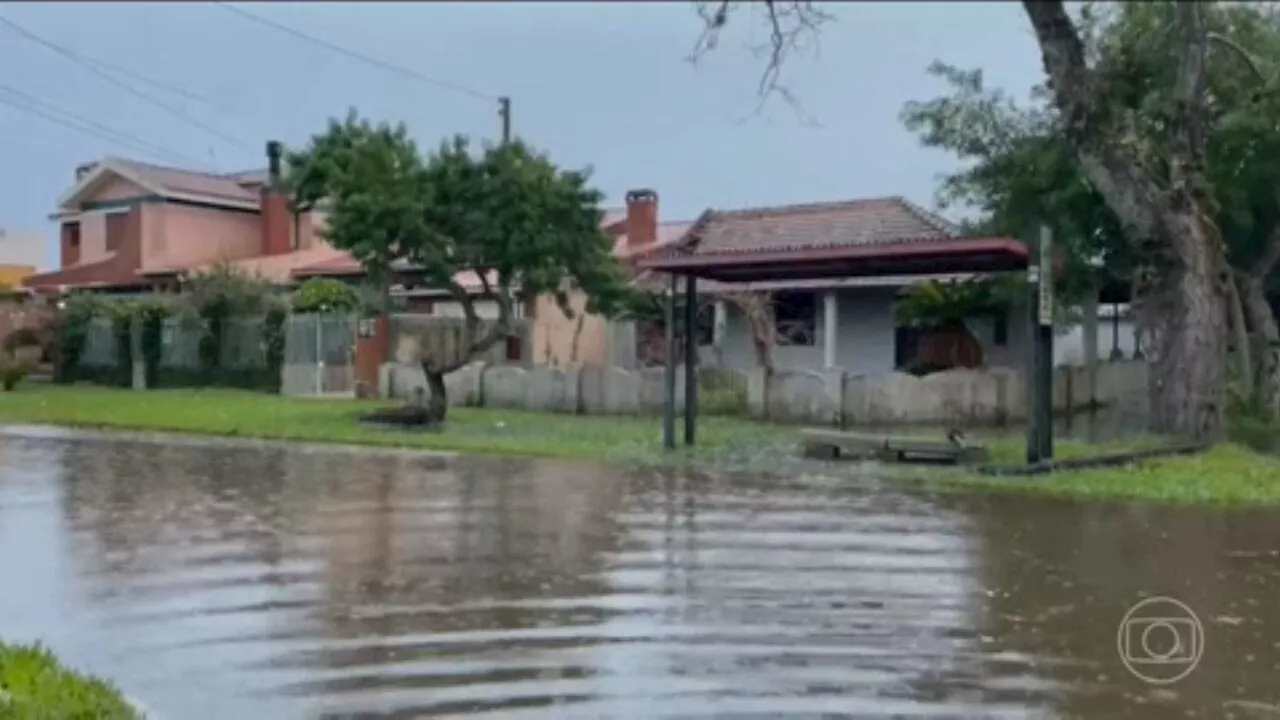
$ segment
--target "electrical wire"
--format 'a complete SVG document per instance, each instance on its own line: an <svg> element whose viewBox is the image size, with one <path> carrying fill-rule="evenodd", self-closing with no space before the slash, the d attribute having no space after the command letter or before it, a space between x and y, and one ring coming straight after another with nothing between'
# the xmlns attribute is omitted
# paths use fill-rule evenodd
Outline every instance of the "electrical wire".
<svg viewBox="0 0 1280 720"><path fill-rule="evenodd" d="M416 71L380 60L304 32L279 22L236 7L225 2L215 2L214 4L228 11L255 22L264 25L370 65L434 86L455 91L484 101L497 101L499 97L468 86L425 75Z"/></svg>
<svg viewBox="0 0 1280 720"><path fill-rule="evenodd" d="M246 149L252 150L253 146L243 140L224 133L218 129L190 117L180 109L165 103L115 77L78 53L46 39L8 19L0 16L0 23L34 42L44 46L141 99L166 111L178 118L226 141Z"/></svg>
<svg viewBox="0 0 1280 720"><path fill-rule="evenodd" d="M102 68L125 76L168 92L186 99L217 107L223 107L222 103L177 86L166 83L140 74L123 67L81 54L81 58Z"/></svg>
<svg viewBox="0 0 1280 720"><path fill-rule="evenodd" d="M0 104L36 116L63 127L171 162L189 164L204 165L199 161L138 137L76 114L10 86L0 84L0 92L24 102L24 105L0 94Z"/></svg>

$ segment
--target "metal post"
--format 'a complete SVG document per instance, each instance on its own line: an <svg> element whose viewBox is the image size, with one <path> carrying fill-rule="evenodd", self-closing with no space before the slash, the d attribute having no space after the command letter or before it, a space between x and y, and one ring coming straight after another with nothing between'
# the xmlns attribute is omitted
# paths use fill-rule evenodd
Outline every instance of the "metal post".
<svg viewBox="0 0 1280 720"><path fill-rule="evenodd" d="M498 98L499 106L499 113L502 124L502 144L505 145L509 143L511 138L511 102L509 97L504 96Z"/></svg>
<svg viewBox="0 0 1280 720"><path fill-rule="evenodd" d="M322 341L323 326L320 315L312 315L315 325L315 342L316 364L315 392L317 396L321 396L323 392L324 358L323 360Z"/></svg>
<svg viewBox="0 0 1280 720"><path fill-rule="evenodd" d="M697 320L696 279L692 274L686 277L684 320L685 374L685 398L684 441L686 446L694 446L696 442L696 433L698 402L697 346Z"/></svg>
<svg viewBox="0 0 1280 720"><path fill-rule="evenodd" d="M1039 460L1044 461L1053 459L1053 319L1054 311L1052 230L1047 226L1041 226L1040 233L1039 323L1036 328L1038 404L1037 423L1039 427L1037 434L1039 442Z"/></svg>
<svg viewBox="0 0 1280 720"><path fill-rule="evenodd" d="M674 307L677 285L677 276L671 275L669 288L667 294L665 312L665 336L666 340L664 378L663 439L663 449L670 451L675 449L675 423L676 385L675 368L676 360L674 327L675 323L675 312Z"/></svg>
<svg viewBox="0 0 1280 720"><path fill-rule="evenodd" d="M1040 268L1034 237L1028 237L1028 243L1030 262L1027 269L1028 305L1028 321L1029 339L1026 350L1027 354L1025 363L1026 409L1027 434L1026 441L1026 460L1029 465L1039 462L1041 444L1039 438L1039 386L1038 379L1039 331L1039 298Z"/></svg>

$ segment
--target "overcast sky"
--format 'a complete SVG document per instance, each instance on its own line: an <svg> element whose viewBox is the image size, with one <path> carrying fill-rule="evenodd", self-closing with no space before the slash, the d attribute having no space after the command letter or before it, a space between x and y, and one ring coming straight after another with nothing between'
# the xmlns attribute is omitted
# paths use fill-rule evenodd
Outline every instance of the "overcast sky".
<svg viewBox="0 0 1280 720"><path fill-rule="evenodd" d="M924 73L933 59L984 69L990 82L1022 97L1042 77L1035 41L1017 3L850 3L825 6L837 19L823 30L819 54L790 60L783 80L821 127L809 127L783 102L775 100L756 118L756 89L764 61L748 49L765 38L761 16L746 8L727 30L718 48L695 67L686 60L702 25L689 3L330 3L253 3L239 7L359 52L486 94L513 97L513 130L564 166L594 166L596 182L615 205L630 187L656 188L663 220L691 219L706 207L729 208L900 194L932 207L938 175L956 164L944 153L923 149L897 120L904 101L934 97L943 87ZM454 132L495 140L500 128L495 102L383 71L206 3L4 3L0 15L66 48L209 100L199 101L118 75L122 81L196 122L188 122L7 27L0 26L0 103L16 102L7 87L163 149L161 157L62 127L4 103L0 110L0 227L55 231L46 217L72 180L75 165L111 154L226 171L263 167L267 138L298 145L350 106L376 119L405 120L420 142L429 145Z"/></svg>

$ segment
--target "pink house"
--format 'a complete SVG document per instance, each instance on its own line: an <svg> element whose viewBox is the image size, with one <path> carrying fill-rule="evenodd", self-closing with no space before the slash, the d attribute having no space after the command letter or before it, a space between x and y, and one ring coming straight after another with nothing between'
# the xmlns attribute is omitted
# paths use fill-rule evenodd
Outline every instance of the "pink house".
<svg viewBox="0 0 1280 720"><path fill-rule="evenodd" d="M131 291L170 286L180 273L226 261L278 281L289 281L293 269L344 255L325 243L318 232L326 222L323 210L293 215L286 194L278 188L281 145L268 142L268 170L241 173L213 174L160 166L114 157L77 167L73 186L58 200L58 210L50 217L60 223L59 269L26 277L24 285L37 290L88 289Z"/></svg>

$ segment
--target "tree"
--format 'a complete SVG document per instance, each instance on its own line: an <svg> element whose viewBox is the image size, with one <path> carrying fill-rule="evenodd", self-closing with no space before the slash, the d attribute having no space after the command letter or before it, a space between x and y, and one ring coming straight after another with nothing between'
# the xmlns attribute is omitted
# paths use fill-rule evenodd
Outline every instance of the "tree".
<svg viewBox="0 0 1280 720"><path fill-rule="evenodd" d="M360 294L348 284L332 278L311 278L301 284L292 299L292 310L298 313L346 313L358 311L362 305Z"/></svg>
<svg viewBox="0 0 1280 720"><path fill-rule="evenodd" d="M567 317L574 317L568 298L574 292L586 293L587 312L611 315L623 307L629 292L624 271L612 255L612 243L600 228L602 194L589 184L589 171L564 171L520 141L472 152L465 137L455 136L424 157L403 125L372 124L352 111L344 121L334 120L301 151L289 153L289 180L296 206L303 210L326 198L331 206L327 239L334 246L352 254L371 275L384 278L400 263L423 275L432 286L446 290L464 311L464 329L455 349L430 353L420 359L429 390L427 412L432 421L443 421L448 407L444 377L513 332L514 308L519 299L552 293ZM497 304L497 318L482 324L474 303L481 298ZM467 287L471 277L479 289Z"/></svg>
<svg viewBox="0 0 1280 720"><path fill-rule="evenodd" d="M979 209L988 231L1010 234L1037 218L1052 224L1069 249L1067 280L1081 276L1082 262L1095 254L1115 277L1131 275L1136 247L1111 209L1085 178L1065 137L1055 131L1051 107L1020 107L998 91L982 87L981 71L965 71L937 62L929 71L949 83L950 94L925 102L907 103L902 120L926 145L951 150L969 166L945 179L938 199L945 204L966 203ZM1250 326L1266 348L1256 379L1263 405L1280 415L1280 364L1275 357L1276 325L1263 288L1280 255L1280 207L1276 191L1279 169L1270 160L1280 148L1274 93L1259 94L1280 65L1280 31L1275 12L1264 5L1205 6L1205 21L1225 54L1207 67L1207 83L1215 104L1207 128L1206 176L1214 216L1224 238L1234 276L1227 285L1231 322L1240 367L1239 382L1247 396L1255 383L1247 332ZM1177 59L1158 31L1171 20L1168 6L1129 4L1102 15L1085 13L1089 53L1127 58L1125 73L1113 72L1105 103L1118 107L1166 104L1175 90ZM1160 128L1136 122L1131 140L1155 164L1165 152ZM1048 92L1041 86L1032 95L1043 101Z"/></svg>
<svg viewBox="0 0 1280 720"><path fill-rule="evenodd" d="M1080 171L1122 227L1136 262L1135 300L1151 339L1151 429L1203 440L1223 438L1226 395L1227 259L1205 171L1207 133L1221 111L1206 91L1211 37L1206 21L1208 3L1124 4L1119 12L1134 12L1135 21L1124 26L1136 34L1095 38L1101 23L1086 14L1077 25L1061 1L1024 0L1023 5L1040 47L1055 130L1062 134ZM810 3L768 1L749 7L762 8L774 44L793 43L797 31L818 26ZM1123 51L1138 42L1161 45L1167 61L1154 70L1169 80L1169 93L1138 93L1142 88L1132 82L1139 64L1153 58L1152 53L1128 54ZM713 38L736 9L749 6L725 0L704 14ZM786 53L774 52L765 76L774 71ZM1110 102L1126 91L1133 102L1118 105Z"/></svg>

